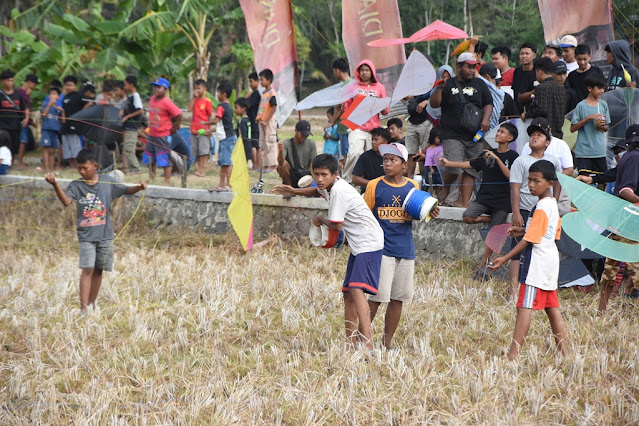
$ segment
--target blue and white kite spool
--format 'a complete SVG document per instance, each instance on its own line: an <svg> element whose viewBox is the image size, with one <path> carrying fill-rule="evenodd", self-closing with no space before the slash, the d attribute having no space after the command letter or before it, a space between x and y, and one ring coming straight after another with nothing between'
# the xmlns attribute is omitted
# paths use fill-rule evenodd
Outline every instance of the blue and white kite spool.
<svg viewBox="0 0 639 426"><path fill-rule="evenodd" d="M405 211L413 218L427 223L431 218L430 212L437 204L438 200L434 197L432 197L430 193L413 188L411 189L406 197L402 206Z"/></svg>

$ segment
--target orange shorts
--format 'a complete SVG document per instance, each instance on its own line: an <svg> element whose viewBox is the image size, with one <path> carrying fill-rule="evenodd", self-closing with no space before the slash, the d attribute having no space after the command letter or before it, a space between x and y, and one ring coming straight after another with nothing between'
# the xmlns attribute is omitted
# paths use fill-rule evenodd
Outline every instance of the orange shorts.
<svg viewBox="0 0 639 426"><path fill-rule="evenodd" d="M537 310L542 310L548 308L558 308L559 304L557 294L557 290L547 291L521 283L520 284L519 296L516 307L521 308L525 308Z"/></svg>

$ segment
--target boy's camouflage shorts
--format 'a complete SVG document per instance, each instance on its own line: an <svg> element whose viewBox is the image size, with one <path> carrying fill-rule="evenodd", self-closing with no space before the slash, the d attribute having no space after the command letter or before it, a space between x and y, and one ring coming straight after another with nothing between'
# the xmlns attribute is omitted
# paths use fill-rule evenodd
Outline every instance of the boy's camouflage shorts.
<svg viewBox="0 0 639 426"><path fill-rule="evenodd" d="M620 261L608 258L606 258L603 275L601 281L602 285L610 285L614 284L619 268ZM639 277L639 262L626 262L625 264L630 278L634 284L639 284L637 280ZM627 244L638 244L638 242L627 239L618 235L614 235L610 238L616 241Z"/></svg>

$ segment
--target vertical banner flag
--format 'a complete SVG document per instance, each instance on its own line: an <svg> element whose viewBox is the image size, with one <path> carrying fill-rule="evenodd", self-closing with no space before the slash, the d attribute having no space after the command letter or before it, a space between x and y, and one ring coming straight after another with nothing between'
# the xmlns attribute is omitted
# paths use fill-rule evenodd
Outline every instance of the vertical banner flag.
<svg viewBox="0 0 639 426"><path fill-rule="evenodd" d="M539 8L544 30L544 35L546 42L559 39L565 35L570 34L575 36L579 44L586 44L590 46L592 54L592 62L606 61L605 45L614 40L614 36L612 23L611 4L610 0L583 0L577 3L573 0L538 0Z"/></svg>
<svg viewBox="0 0 639 426"><path fill-rule="evenodd" d="M366 59L372 61L376 68L376 74L379 80L386 88L387 96L391 96L401 72L403 64L407 61L403 45L394 45L381 48L369 47L366 43L380 39L403 38L397 0L342 0L342 37L352 72L361 60Z"/></svg>
<svg viewBox="0 0 639 426"><path fill-rule="evenodd" d="M230 182L233 193L233 198L227 210L228 217L245 251L251 250L253 246L253 210L247 162L244 150L243 140L240 137L236 142L232 154L231 159L233 166Z"/></svg>
<svg viewBox="0 0 639 426"><path fill-rule="evenodd" d="M276 91L277 107L275 116L279 127L285 122L297 104L296 88L298 80L297 65L297 58L291 4L289 0L240 0L240 5L244 14L248 35L254 54L254 64L258 74L262 70L268 68L274 73L273 87Z"/></svg>

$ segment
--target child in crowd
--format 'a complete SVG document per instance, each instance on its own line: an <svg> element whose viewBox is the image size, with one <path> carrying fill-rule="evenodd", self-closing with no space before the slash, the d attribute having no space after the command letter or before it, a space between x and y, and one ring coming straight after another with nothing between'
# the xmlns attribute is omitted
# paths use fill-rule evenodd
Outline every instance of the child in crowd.
<svg viewBox="0 0 639 426"><path fill-rule="evenodd" d="M250 95L247 99L248 103L248 107L246 113L250 121L251 126L251 130L250 134L252 135L250 140L252 148L251 157L253 170L257 170L258 164L259 140L259 128L256 119L261 99L261 95L259 91L259 78L257 72L252 72L248 78L250 88L252 91Z"/></svg>
<svg viewBox="0 0 639 426"><path fill-rule="evenodd" d="M12 164L12 156L10 148L12 142L10 134L4 130L0 130L0 175L7 175L8 171Z"/></svg>
<svg viewBox="0 0 639 426"><path fill-rule="evenodd" d="M575 49L575 57L578 67L575 71L568 74L567 81L568 85L576 92L578 102L584 99L588 96L588 92L585 80L589 75L596 74L604 78L603 74L600 68L590 64L591 56L591 50L589 46L585 44L579 44Z"/></svg>
<svg viewBox="0 0 639 426"><path fill-rule="evenodd" d="M371 130L381 126L380 114L377 114L357 129L350 132L348 138L349 152L343 170L342 177L350 183L352 180L352 172L360 156L372 147L372 137ZM371 61L367 60L363 60L358 65L355 72L355 77L359 83L358 94L365 96L377 98L382 98L386 97L386 90L382 83L378 81L375 72L375 67ZM343 106L344 111L348 109L355 98L346 101ZM389 108L388 107L381 112L381 114L389 114Z"/></svg>
<svg viewBox="0 0 639 426"><path fill-rule="evenodd" d="M43 148L43 165L45 173L53 173L55 165L55 156L60 147L59 140L59 134L61 126L65 121L64 109L58 105L58 101L61 95L61 90L57 87L50 87L48 94L48 102L42 106L42 115L41 145Z"/></svg>
<svg viewBox="0 0 639 426"><path fill-rule="evenodd" d="M335 125L329 127L325 127L323 135L324 140L323 153L329 154L339 158L339 137L337 131L338 124L333 124ZM327 110L327 124L333 123L335 109L332 107Z"/></svg>
<svg viewBox="0 0 639 426"><path fill-rule="evenodd" d="M272 86L274 76L270 69L266 69L259 72L260 84L264 89L261 99L256 119L259 129L259 144L260 148L258 156L258 163L263 172L270 172L276 169L278 152L277 143L277 122L275 116L277 105L276 94Z"/></svg>
<svg viewBox="0 0 639 426"><path fill-rule="evenodd" d="M381 303L387 303L382 343L387 349L391 349L391 342L400 320L403 303L411 301L413 296L413 281L415 261L415 252L412 231L412 219L402 206L411 189L419 189L417 182L404 176L409 154L405 146L397 142L389 144L383 144L378 147L383 159L384 176L370 181L363 198L384 231L384 243L378 289L377 294L369 294L368 301L372 322ZM437 217L439 211L436 206L430 216Z"/></svg>
<svg viewBox="0 0 639 426"><path fill-rule="evenodd" d="M556 199L552 195L552 188L557 179L555 166L550 161L540 160L529 166L527 184L530 194L540 198L531 211L525 227L514 226L508 230L510 235L523 235L522 239L507 255L499 257L489 264L490 269L496 270L508 260L521 253L519 272L520 289L517 304L517 314L512 342L507 357L510 361L519 359L520 351L530 327L532 310L545 310L548 316L559 354L565 357L566 350L564 325L560 310L557 295L559 268L559 255L555 242L561 236L561 220L559 216Z"/></svg>
<svg viewBox="0 0 639 426"><path fill-rule="evenodd" d="M372 138L372 148L360 156L352 172L352 184L361 187L362 195L365 191L366 187L371 180L384 176L383 163L383 158L379 150L380 145L390 143L390 132L386 128L378 127L370 131Z"/></svg>
<svg viewBox="0 0 639 426"><path fill-rule="evenodd" d="M574 148L575 156L575 165L580 175L589 175L605 173L607 169L606 152L606 138L605 134L611 121L608 105L604 100L600 99L605 90L606 80L594 73L586 78L585 82L589 94L587 98L578 103L574 111L570 129L573 133L577 131L577 140Z"/></svg>
<svg viewBox="0 0 639 426"><path fill-rule="evenodd" d="M247 98L236 98L234 105L234 113L239 119L236 129L236 136L243 139L242 140L245 152L246 161L252 160L252 145L251 141L252 135L252 128L250 120L246 115L249 104Z"/></svg>
<svg viewBox="0 0 639 426"><path fill-rule="evenodd" d="M77 232L79 244L79 266L82 271L80 279L80 307L82 314L86 313L89 306L94 306L101 284L103 271L111 271L113 264L113 231L111 219L111 206L112 200L124 194L134 194L139 191L146 189L146 183L143 182L135 186L118 185L113 178L107 175L97 175L98 166L96 157L93 150L83 149L77 155L77 168L82 179L71 181L65 193L57 182L54 173L45 174L45 180L53 186L57 196L64 206L69 206L75 199L77 207Z"/></svg>
<svg viewBox="0 0 639 426"><path fill-rule="evenodd" d="M425 153L421 155L425 156L425 162L426 174L424 184L429 183L430 190L433 196L436 196L438 189L442 187L443 183L440 172L438 168L440 161L443 156L443 149L440 136L441 132L441 127L433 127L430 132L428 143Z"/></svg>
<svg viewBox="0 0 639 426"><path fill-rule="evenodd" d="M403 135L403 123L401 119L395 117L387 120L387 127L391 135L391 143L396 142L400 143L405 146L405 138Z"/></svg>
<svg viewBox="0 0 639 426"><path fill-rule="evenodd" d="M529 180L528 171L531 165L540 160L547 160L554 164L557 173L563 173L560 159L545 153L551 139L549 122L544 118L540 117L533 120L527 130L529 137L530 154L523 154L515 159L510 169L510 197L512 213L512 223L514 227L523 227L528 219L531 211L538 200L538 195L532 194L528 184ZM511 260L510 265L510 295L515 298L517 294L517 275L519 268L519 260ZM553 195L557 200L561 191L559 183L555 178L553 188ZM516 235L512 242L511 249L522 240Z"/></svg>
<svg viewBox="0 0 639 426"><path fill-rule="evenodd" d="M214 118L207 122L201 122L202 125L217 125L220 120L224 128L225 138L220 141L220 145L218 157L218 164L221 168L219 186L210 189L211 192L230 191L230 179L232 171L232 166L231 157L237 138L233 125L233 111L229 102L233 89L232 85L227 82L222 82L217 89L217 99L219 102Z"/></svg>
<svg viewBox="0 0 639 426"><path fill-rule="evenodd" d="M329 229L329 234L339 233L343 229L351 250L342 289L344 300L344 309L346 336L353 347L358 343L360 334L367 349L372 349L371 325L371 312L365 294L377 294L384 243L384 234L378 222L364 200L351 185L339 177L337 172L338 162L334 156L327 154L320 154L314 158L312 164L313 176L317 187L303 188L296 188L286 185L277 185L273 192L285 195L323 196L328 202L328 218L318 215L314 217L313 224L318 227L324 225Z"/></svg>
<svg viewBox="0 0 639 426"><path fill-rule="evenodd" d="M482 182L475 200L463 213L463 221L468 224L488 223L490 227L506 223L507 217L512 210L510 195L510 169L518 156L517 152L510 150L508 145L518 137L518 130L511 122L504 122L498 129L495 138L498 148L484 151L484 155L473 160L461 162L452 162L442 157L441 163L447 167L454 167L466 169L473 168L478 172L482 171ZM485 265L491 251L487 245L479 265Z"/></svg>
<svg viewBox="0 0 639 426"><path fill-rule="evenodd" d="M169 137L178 131L182 117L182 111L165 95L170 88L170 82L163 78L158 78L152 85L154 94L151 98L149 104L149 128L147 140L143 156L143 163L151 166L151 178L155 178L157 166L164 168L164 183L168 186L172 186L170 180L172 172L172 165L170 157L170 146Z"/></svg>
<svg viewBox="0 0 639 426"><path fill-rule="evenodd" d="M194 87L193 98L188 107L188 111L193 113L190 129L192 146L191 155L196 158L197 166L197 171L193 174L198 177L205 177L205 168L211 149L211 131L208 125L203 123L209 122L213 111L213 106L211 100L206 96L208 91L208 86L205 80L199 79L194 82Z"/></svg>
<svg viewBox="0 0 639 426"><path fill-rule="evenodd" d="M31 118L31 99L30 97L32 93L39 81L38 77L34 74L27 74L24 82L22 86L16 89L16 92L20 93L24 102L24 117L22 121L23 128L22 126L20 133L20 144L18 156L18 166L21 170L27 167L23 160L26 152L26 147L32 134L29 126L34 124Z"/></svg>
<svg viewBox="0 0 639 426"><path fill-rule="evenodd" d="M77 132L75 125L75 121L71 120L66 120L60 130L62 144L61 148L63 160L67 160L71 168L77 167L76 158L78 153L82 148L82 142L80 136ZM83 98L83 94L77 91L77 86L78 80L74 75L69 75L64 77L63 81L65 93L63 103L64 115L68 118L83 109L87 103Z"/></svg>
<svg viewBox="0 0 639 426"><path fill-rule="evenodd" d="M137 79L134 75L130 75L125 78L123 85L126 96L120 112L124 128L123 153L125 167L122 168L129 174L141 174L140 167L136 153L136 149L138 142L138 130L142 125L142 121L144 109L140 95L137 91Z"/></svg>

